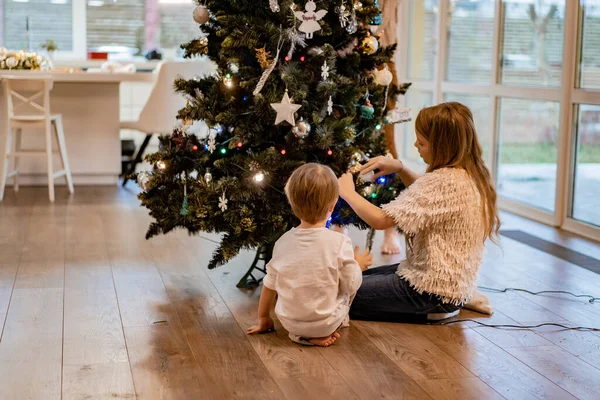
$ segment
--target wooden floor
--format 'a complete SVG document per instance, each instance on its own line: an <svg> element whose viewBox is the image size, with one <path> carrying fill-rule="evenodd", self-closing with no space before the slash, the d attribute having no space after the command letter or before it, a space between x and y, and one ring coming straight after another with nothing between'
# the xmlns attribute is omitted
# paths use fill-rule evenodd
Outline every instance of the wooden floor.
<svg viewBox="0 0 600 400"><path fill-rule="evenodd" d="M333 347L324 349L301 347L290 342L280 325L276 333L248 337L244 332L254 321L260 291L240 291L234 286L253 256L247 251L226 266L210 271L205 267L216 245L214 236L189 238L183 231L146 242L144 235L149 219L131 190L78 187L76 195L70 198L59 188L55 205L49 205L45 188L25 188L17 195L9 191L0 209L0 399L219 399L242 398L271 399L504 399L600 399L600 333L541 328L534 331L492 329L468 323L439 327L402 324L354 322ZM503 238L501 248L489 246L479 284L498 288L510 286L538 290L558 289L600 295L600 276L517 242ZM600 327L600 304L563 296L533 296L519 293L489 294L497 313L489 319L463 310L460 318L473 318L490 323L529 324L549 321ZM600 256L600 247L557 231L505 215L508 229L521 229L595 257ZM363 244L363 233L352 233L356 243ZM379 264L395 261L377 256Z"/></svg>

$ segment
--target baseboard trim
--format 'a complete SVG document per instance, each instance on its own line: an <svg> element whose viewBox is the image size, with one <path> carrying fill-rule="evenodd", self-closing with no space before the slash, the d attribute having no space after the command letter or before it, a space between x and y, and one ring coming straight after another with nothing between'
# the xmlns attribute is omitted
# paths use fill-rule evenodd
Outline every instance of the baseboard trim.
<svg viewBox="0 0 600 400"><path fill-rule="evenodd" d="M87 185L108 186L117 185L119 181L119 177L115 175L78 174L72 176L74 185ZM19 186L47 186L48 182L47 175L37 174L19 175ZM55 186L66 186L65 178L59 178L54 180ZM12 186L12 179L9 179L7 183L7 187Z"/></svg>

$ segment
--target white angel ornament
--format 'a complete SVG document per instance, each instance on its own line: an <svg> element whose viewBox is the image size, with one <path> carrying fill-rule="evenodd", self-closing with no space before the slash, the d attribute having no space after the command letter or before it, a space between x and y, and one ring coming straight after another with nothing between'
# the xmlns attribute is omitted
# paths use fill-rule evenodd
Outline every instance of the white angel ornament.
<svg viewBox="0 0 600 400"><path fill-rule="evenodd" d="M298 20L302 21L302 23L298 29L300 31L306 33L306 39L313 39L313 33L320 30L321 27L318 21L322 19L327 13L327 10L320 10L315 12L316 8L316 5L314 1L308 1L305 6L306 12L298 11L294 13Z"/></svg>

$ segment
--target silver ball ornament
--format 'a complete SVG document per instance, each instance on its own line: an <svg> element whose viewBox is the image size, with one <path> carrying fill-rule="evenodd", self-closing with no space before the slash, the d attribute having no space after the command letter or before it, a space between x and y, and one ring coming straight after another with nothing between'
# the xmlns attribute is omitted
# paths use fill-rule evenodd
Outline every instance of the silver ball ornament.
<svg viewBox="0 0 600 400"><path fill-rule="evenodd" d="M199 24L204 24L209 21L210 15L208 10L205 6L201 5L195 8L193 12L193 20Z"/></svg>
<svg viewBox="0 0 600 400"><path fill-rule="evenodd" d="M375 83L379 85L386 86L390 85L392 83L393 77L392 72L390 71L386 68L377 71L374 73L375 77Z"/></svg>
<svg viewBox="0 0 600 400"><path fill-rule="evenodd" d="M212 180L212 174L210 172L206 172L204 175L204 179L207 184L211 182Z"/></svg>
<svg viewBox="0 0 600 400"><path fill-rule="evenodd" d="M361 45L366 55L371 55L378 51L379 45L379 43L376 37L372 36L367 36L362 40Z"/></svg>
<svg viewBox="0 0 600 400"><path fill-rule="evenodd" d="M301 119L301 120L296 123L292 129L292 133L299 139L303 139L310 133L311 129L311 125L307 122Z"/></svg>
<svg viewBox="0 0 600 400"><path fill-rule="evenodd" d="M143 172L138 173L137 178L138 185L145 191L149 190L150 188L150 181L152 177L152 174L146 171L141 171Z"/></svg>

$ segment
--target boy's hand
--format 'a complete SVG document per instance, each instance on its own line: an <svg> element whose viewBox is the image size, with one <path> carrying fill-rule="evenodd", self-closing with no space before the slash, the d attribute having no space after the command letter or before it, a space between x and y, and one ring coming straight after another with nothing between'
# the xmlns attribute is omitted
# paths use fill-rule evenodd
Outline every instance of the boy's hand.
<svg viewBox="0 0 600 400"><path fill-rule="evenodd" d="M364 271L368 269L368 267L372 265L373 261L373 256L374 255L370 254L370 249L366 248L364 252L361 254L359 254L359 246L355 246L354 251L354 257L355 259L358 263L362 271Z"/></svg>
<svg viewBox="0 0 600 400"><path fill-rule="evenodd" d="M247 329L247 334L263 333L273 331L274 329L274 323L271 317L262 317L260 318L259 319L258 324Z"/></svg>

